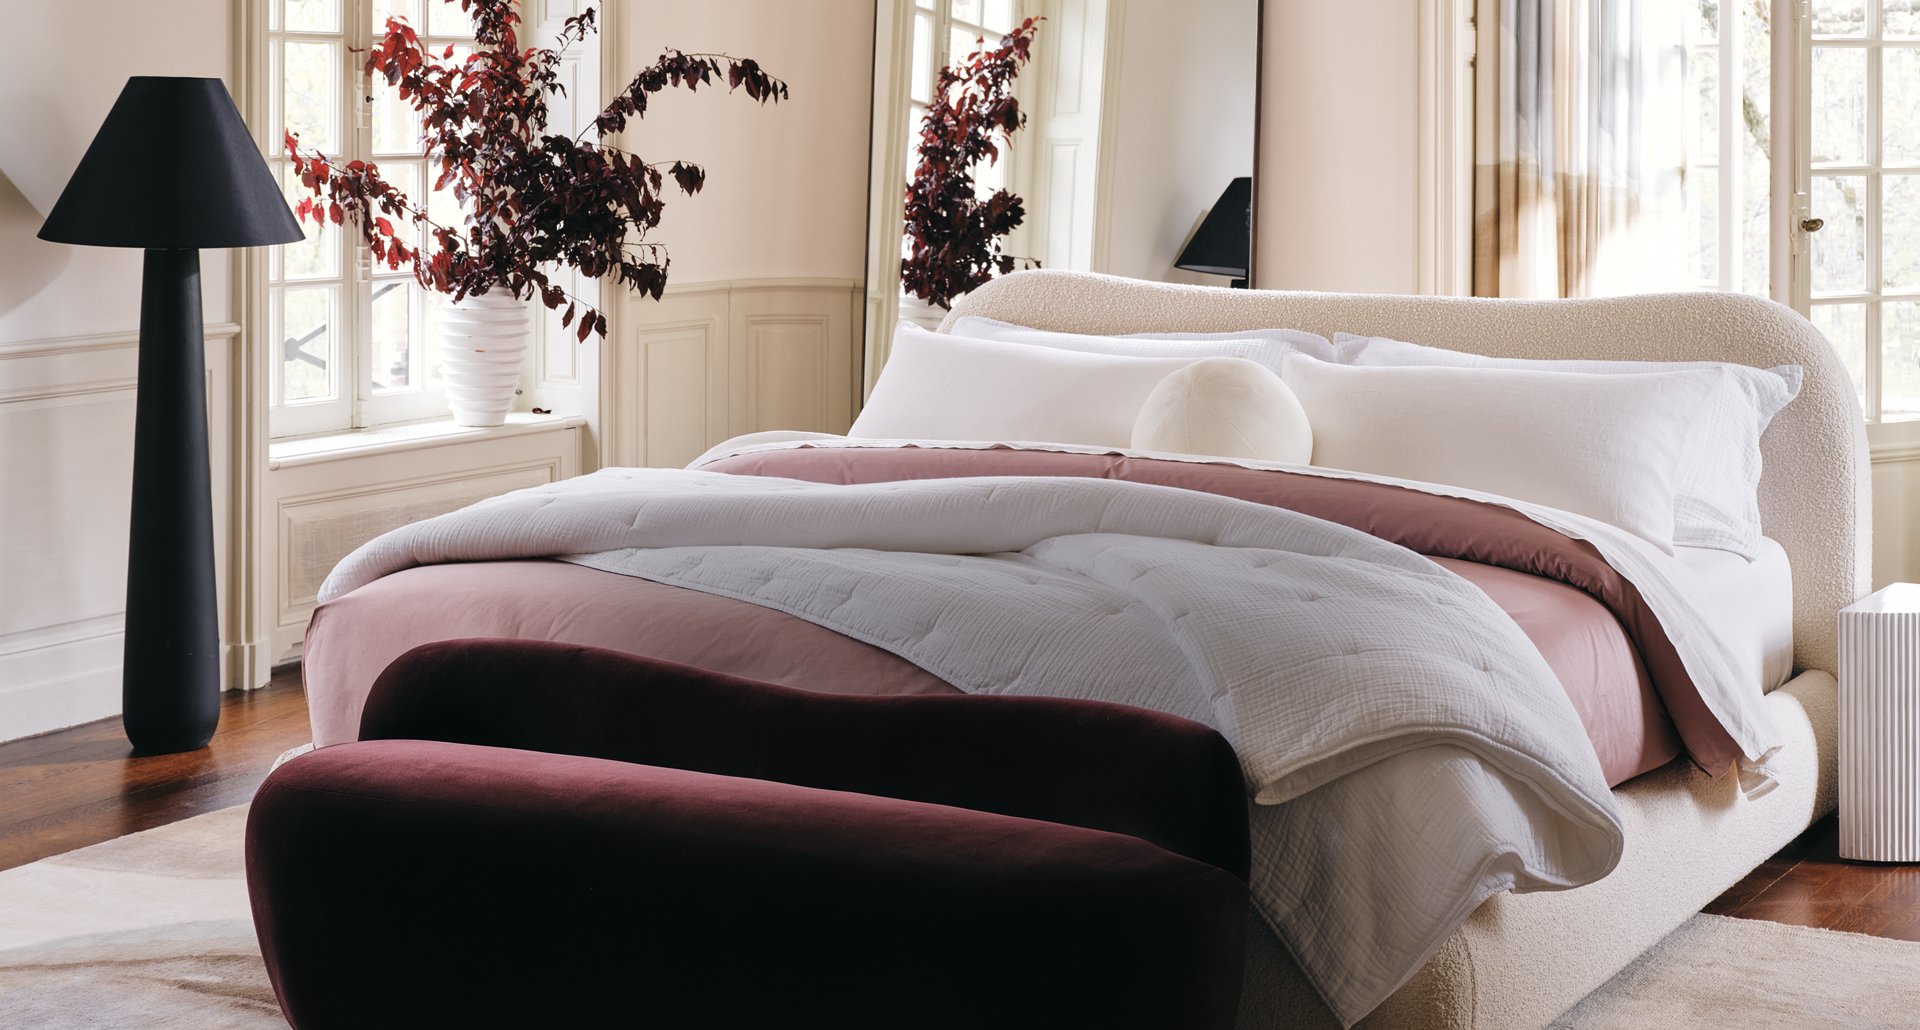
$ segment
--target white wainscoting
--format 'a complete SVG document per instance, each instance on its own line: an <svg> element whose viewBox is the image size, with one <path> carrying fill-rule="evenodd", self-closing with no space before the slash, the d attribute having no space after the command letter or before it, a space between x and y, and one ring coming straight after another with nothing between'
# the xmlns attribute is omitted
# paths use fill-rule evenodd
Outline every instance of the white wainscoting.
<svg viewBox="0 0 1920 1030"><path fill-rule="evenodd" d="M842 433L852 424L860 395L860 284L848 279L762 279L670 286L662 301L628 300L622 308L617 345L603 363L612 394L602 409L601 464L681 467L707 448L736 435L772 428Z"/></svg>
<svg viewBox="0 0 1920 1030"><path fill-rule="evenodd" d="M117 714L120 710L121 663L137 369L136 331L0 343L0 567L7 575L0 591L0 740L14 739ZM215 541L222 604L226 593L230 431L227 406L215 400L209 411ZM209 398L228 396L230 356L240 329L235 324L206 327ZM223 660L235 659L229 646Z"/></svg>
<svg viewBox="0 0 1920 1030"><path fill-rule="evenodd" d="M585 422L577 417L534 422L520 417L503 429L407 439L406 427L363 434L360 445L303 454L297 442L279 449L267 477L273 526L270 649L276 665L297 659L319 586L338 561L368 539L405 524L442 514L508 491L549 483L581 473L585 447Z"/></svg>

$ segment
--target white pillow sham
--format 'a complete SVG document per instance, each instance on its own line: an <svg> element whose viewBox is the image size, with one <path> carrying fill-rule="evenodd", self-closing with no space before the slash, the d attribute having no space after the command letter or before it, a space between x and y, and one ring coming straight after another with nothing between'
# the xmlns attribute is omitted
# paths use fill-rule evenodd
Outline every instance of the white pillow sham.
<svg viewBox="0 0 1920 1030"><path fill-rule="evenodd" d="M1670 554L1673 547L1676 477L1685 441L1705 402L1727 377L1723 369L1707 369L1614 376L1523 370L1423 366L1347 367L1297 355L1286 358L1284 379L1298 397L1314 430L1313 464L1466 488L1525 500L1596 518L1640 536Z"/></svg>
<svg viewBox="0 0 1920 1030"><path fill-rule="evenodd" d="M1731 551L1753 560L1760 552L1762 532L1756 494L1763 467L1759 442L1771 420L1800 392L1804 369L1794 364L1764 370L1731 363L1492 358L1379 337L1362 337L1341 333L1334 336L1334 348L1344 363L1361 366L1437 366L1511 369L1609 375L1721 368L1727 374L1686 441L1677 478L1674 541L1678 545Z"/></svg>
<svg viewBox="0 0 1920 1030"><path fill-rule="evenodd" d="M1130 446L1134 424L1148 395L1170 374L1191 363L1191 358L1117 356L1020 345L933 332L903 322L896 331L891 352L872 393L847 435L862 438L1071 443L1124 448Z"/></svg>
<svg viewBox="0 0 1920 1030"><path fill-rule="evenodd" d="M1277 374L1257 362L1235 357L1209 357L1194 362L1166 377L1148 396L1132 430L1132 447L1137 450L1246 459L1302 465L1311 463L1312 430L1300 402Z"/></svg>
<svg viewBox="0 0 1920 1030"><path fill-rule="evenodd" d="M1335 348L1326 338L1309 332L1285 329L1262 329L1223 333L1147 333L1111 336L1064 333L1021 326L979 316L965 316L955 320L949 331L957 335L1059 350L1138 357L1178 357L1192 360L1209 357L1234 357L1255 361L1278 373L1286 355L1300 352L1322 360L1336 360Z"/></svg>

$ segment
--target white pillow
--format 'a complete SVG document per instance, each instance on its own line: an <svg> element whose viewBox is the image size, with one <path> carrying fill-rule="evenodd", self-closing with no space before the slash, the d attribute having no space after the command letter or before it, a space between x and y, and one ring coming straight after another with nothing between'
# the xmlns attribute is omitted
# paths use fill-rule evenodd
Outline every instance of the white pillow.
<svg viewBox="0 0 1920 1030"><path fill-rule="evenodd" d="M1723 369L1706 369L1623 376L1482 368L1341 366L1296 355L1286 360L1285 380L1300 400L1314 429L1313 464L1466 488L1529 501L1596 518L1636 534L1671 554L1673 544L1675 483L1684 442L1704 403L1727 377Z"/></svg>
<svg viewBox="0 0 1920 1030"><path fill-rule="evenodd" d="M1303 331L1283 329L1263 329L1224 333L1147 333L1118 336L1083 335L1030 328L978 316L957 318L951 328L953 334L1059 350L1140 357L1182 357L1190 360L1208 357L1235 357L1255 361L1278 373L1286 355L1300 352L1324 360L1337 360L1333 346L1325 337Z"/></svg>
<svg viewBox="0 0 1920 1030"><path fill-rule="evenodd" d="M1070 443L1123 448L1130 445L1134 423L1148 395L1168 375L1190 363L1190 359L1130 357L1072 352L935 333L904 323L896 330L891 353L867 402L847 435L864 438Z"/></svg>
<svg viewBox="0 0 1920 1030"><path fill-rule="evenodd" d="M1132 429L1132 447L1139 450L1260 460L1303 465L1310 463L1313 446L1311 427L1302 406L1280 377L1259 363L1236 357L1213 357L1200 360L1168 375L1148 396Z"/></svg>
<svg viewBox="0 0 1920 1030"><path fill-rule="evenodd" d="M1799 365L1787 365L1763 370L1733 363L1526 359L1493 358L1383 338L1336 334L1333 345L1345 363L1367 366L1402 366L1415 365L1500 368L1610 375L1716 368L1729 373L1710 401L1685 446L1676 485L1675 544L1728 550L1751 559L1758 557L1762 532L1756 494L1763 467L1759 442L1771 420L1799 393L1804 372Z"/></svg>

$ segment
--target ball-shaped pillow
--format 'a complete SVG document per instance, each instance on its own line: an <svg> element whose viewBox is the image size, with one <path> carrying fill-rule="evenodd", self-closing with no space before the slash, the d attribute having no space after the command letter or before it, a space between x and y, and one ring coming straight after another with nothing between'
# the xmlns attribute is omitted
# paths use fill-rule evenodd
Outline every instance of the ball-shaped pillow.
<svg viewBox="0 0 1920 1030"><path fill-rule="evenodd" d="M1253 361L1232 356L1202 359L1169 374L1151 391L1136 419L1132 434L1132 448L1140 450L1248 459L1302 465L1310 464L1313 446L1311 426L1300 401L1276 373Z"/></svg>

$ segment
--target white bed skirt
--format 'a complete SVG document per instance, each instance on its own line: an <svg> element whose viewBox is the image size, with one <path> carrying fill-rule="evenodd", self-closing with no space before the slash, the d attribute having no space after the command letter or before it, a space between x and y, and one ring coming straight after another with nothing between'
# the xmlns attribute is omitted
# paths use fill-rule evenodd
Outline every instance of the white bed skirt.
<svg viewBox="0 0 1920 1030"><path fill-rule="evenodd" d="M1416 975L1359 1025L1370 1030L1510 1030L1542 1028L1835 808L1836 683L1830 674L1810 670L1770 694L1764 702L1788 743L1774 759L1778 788L1756 800L1742 799L1733 775L1711 780L1682 761L1639 778L1615 791L1626 832L1625 853L1616 871L1597 883L1564 892L1498 895L1481 907ZM1317 1030L1339 1026L1263 922L1254 919L1239 1024L1240 1030Z"/></svg>

